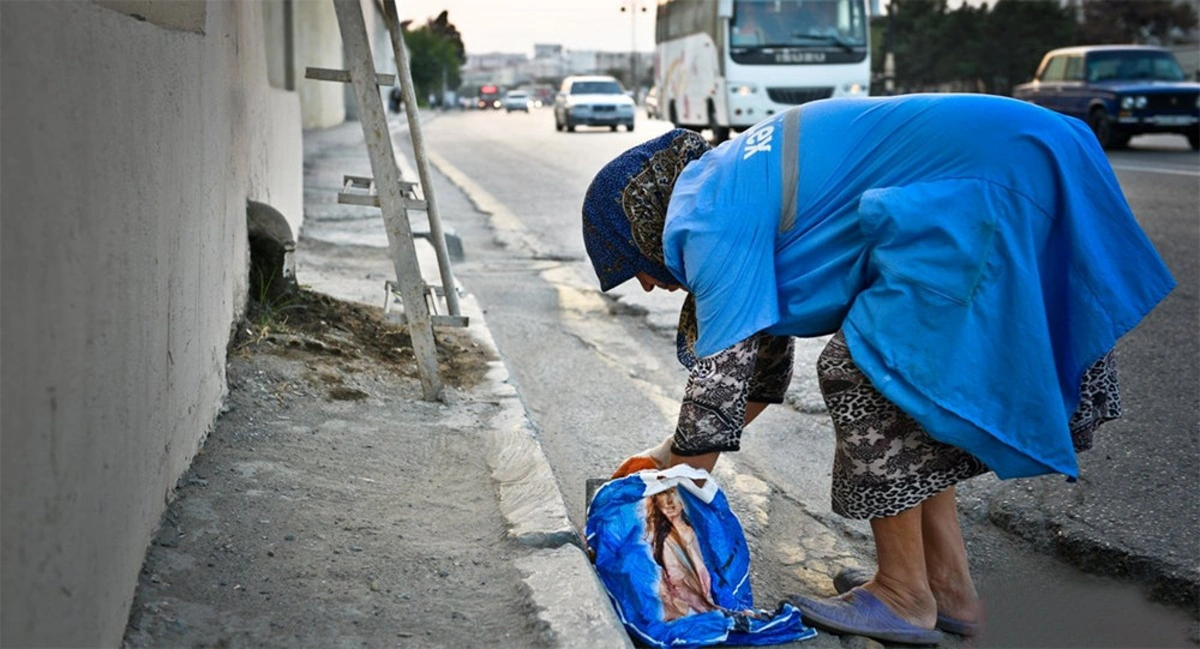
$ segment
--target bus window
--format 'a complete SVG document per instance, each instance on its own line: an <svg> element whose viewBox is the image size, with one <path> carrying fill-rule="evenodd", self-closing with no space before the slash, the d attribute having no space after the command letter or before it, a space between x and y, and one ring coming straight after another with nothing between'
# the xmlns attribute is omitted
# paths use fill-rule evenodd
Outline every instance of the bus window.
<svg viewBox="0 0 1200 649"><path fill-rule="evenodd" d="M866 42L866 17L856 4L842 0L736 0L733 19L730 24L730 45L734 47L773 46L804 46L813 44L813 38L823 43L833 38L840 43L860 45Z"/></svg>

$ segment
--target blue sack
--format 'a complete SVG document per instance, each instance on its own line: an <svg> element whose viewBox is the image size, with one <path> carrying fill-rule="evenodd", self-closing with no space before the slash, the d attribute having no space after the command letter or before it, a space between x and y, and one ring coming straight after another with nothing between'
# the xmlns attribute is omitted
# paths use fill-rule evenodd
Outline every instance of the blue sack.
<svg viewBox="0 0 1200 649"><path fill-rule="evenodd" d="M697 647L721 644L764 645L808 639L817 633L803 624L799 610L784 602L773 612L754 609L749 573L749 551L739 522L718 485L706 471L681 465L662 471L646 470L608 482L599 488L588 508L585 535L596 569L627 631L637 640L653 647ZM705 480L705 487L698 487L693 480Z"/></svg>

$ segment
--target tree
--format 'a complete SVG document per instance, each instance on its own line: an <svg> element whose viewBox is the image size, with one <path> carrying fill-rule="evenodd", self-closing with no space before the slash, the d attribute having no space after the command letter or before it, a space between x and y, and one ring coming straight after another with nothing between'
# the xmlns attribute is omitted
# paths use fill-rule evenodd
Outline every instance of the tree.
<svg viewBox="0 0 1200 649"><path fill-rule="evenodd" d="M461 66L466 62L465 47L457 29L448 19L448 11L442 11L437 17L426 21L425 25L413 30L408 29L412 21L405 21L401 25L409 52L409 62L415 92L419 103L423 103L430 94L440 97L443 90L458 88L461 84Z"/></svg>
<svg viewBox="0 0 1200 649"><path fill-rule="evenodd" d="M873 34L886 34L888 20L892 23L892 46L895 57L895 84L898 92L941 91L962 91L1010 94L1013 85L1029 80L1045 51L1075 43L1077 31L1075 11L1072 5L1063 6L1058 0L998 0L991 8L986 4L963 3L953 11L948 10L946 0L891 0L887 3L890 15L873 20ZM877 77L882 71L883 56L872 59Z"/></svg>
<svg viewBox="0 0 1200 649"><path fill-rule="evenodd" d="M934 40L939 32L939 20L946 10L946 0L894 0L890 4L890 9L893 14L893 45L895 64L896 87L899 92L910 92L928 90L936 83L935 63L940 56L935 50Z"/></svg>
<svg viewBox="0 0 1200 649"><path fill-rule="evenodd" d="M1062 7L1057 1L999 0L991 12L986 16L987 30L992 40L987 48L996 54L983 60L989 92L1009 95L1013 86L1031 79L1045 52L1055 48L1067 46L1076 43L1077 24L1073 7Z"/></svg>
<svg viewBox="0 0 1200 649"><path fill-rule="evenodd" d="M1191 3L1178 3L1171 0L1083 0L1082 5L1084 18L1080 33L1083 44L1132 43L1174 44L1176 32L1185 32L1196 27L1198 19L1197 13Z"/></svg>

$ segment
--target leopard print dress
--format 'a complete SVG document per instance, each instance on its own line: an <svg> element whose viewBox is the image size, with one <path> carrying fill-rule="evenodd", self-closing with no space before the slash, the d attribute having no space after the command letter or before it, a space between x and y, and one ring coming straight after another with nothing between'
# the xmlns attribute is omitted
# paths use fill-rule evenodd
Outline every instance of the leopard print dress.
<svg viewBox="0 0 1200 649"><path fill-rule="evenodd" d="M853 361L840 331L831 338L817 362L817 371L822 393L834 424L836 443L832 480L832 510L841 516L853 519L868 519L896 515L960 482L988 471L988 467L967 452L935 440L916 422L878 392ZM1095 429L1103 423L1121 417L1120 392L1114 357L1111 351L1089 368L1081 384L1081 401L1069 424L1076 452L1091 449Z"/></svg>

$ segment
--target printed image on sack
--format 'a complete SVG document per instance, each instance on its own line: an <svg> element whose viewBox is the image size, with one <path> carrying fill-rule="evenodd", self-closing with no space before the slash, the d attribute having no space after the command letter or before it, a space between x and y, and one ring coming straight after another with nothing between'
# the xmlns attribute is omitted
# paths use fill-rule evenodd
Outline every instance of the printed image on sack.
<svg viewBox="0 0 1200 649"><path fill-rule="evenodd" d="M625 628L635 640L653 647L696 647L722 644L764 645L812 638L817 633L804 625L799 611L786 602L773 611L755 609L751 590L748 550L742 528L715 480L704 471L683 465L664 470L645 470L603 483L588 506L585 540L595 568Z"/></svg>
<svg viewBox="0 0 1200 649"><path fill-rule="evenodd" d="M663 607L663 620L668 621L693 613L722 610L712 599L710 574L704 563L696 533L690 523L682 501L676 489L672 488L646 499L646 536L653 558L661 570L659 592Z"/></svg>

